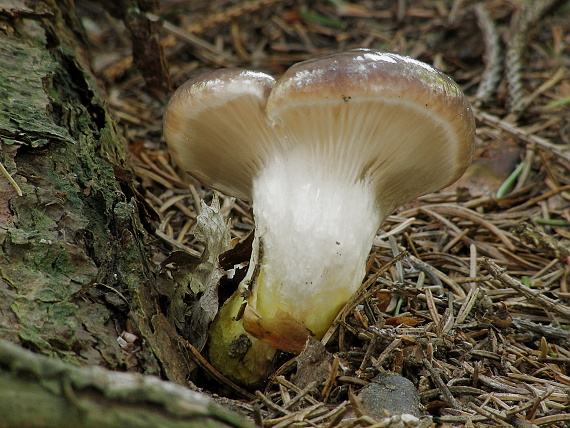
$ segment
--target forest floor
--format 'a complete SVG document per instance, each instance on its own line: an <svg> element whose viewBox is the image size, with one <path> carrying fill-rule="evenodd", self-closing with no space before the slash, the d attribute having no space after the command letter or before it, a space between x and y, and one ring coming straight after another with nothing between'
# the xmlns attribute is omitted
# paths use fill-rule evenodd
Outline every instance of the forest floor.
<svg viewBox="0 0 570 428"><path fill-rule="evenodd" d="M477 123L475 162L456 186L422 197L399 209L384 222L374 243L367 269L368 287L352 305L319 357L327 370L311 379L294 374L304 367L303 357L288 356L264 389L239 400L218 400L266 427L343 426L498 426L570 426L570 120L570 3L538 0L440 1L247 0L164 0L156 14L162 25L160 37L174 88L199 72L220 67L242 67L262 71L278 77L293 63L316 56L358 47L385 49L412 56L445 72L459 84L472 104ZM133 65L130 36L122 24L86 1L77 3L92 45L92 65L132 152L140 191L158 216L154 221L157 268L176 249L199 255L204 247L192 234L202 199L210 201L213 193L177 169L171 161L160 130L167 97L147 90L142 76ZM380 414L372 416L361 393L382 372L398 373L411 381L419 393L425 417L405 421ZM242 238L254 229L251 204L221 195L222 210L230 223L233 237ZM217 384L198 372L193 380L204 392L235 398L241 391Z"/></svg>

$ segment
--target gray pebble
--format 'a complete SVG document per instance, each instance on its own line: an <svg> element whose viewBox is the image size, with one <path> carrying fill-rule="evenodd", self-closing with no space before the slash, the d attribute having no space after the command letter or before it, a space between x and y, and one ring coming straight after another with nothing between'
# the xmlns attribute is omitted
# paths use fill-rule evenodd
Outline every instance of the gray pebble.
<svg viewBox="0 0 570 428"><path fill-rule="evenodd" d="M395 415L410 414L419 418L423 415L421 408L420 398L419 393L413 383L405 377L392 373L382 373L375 378L371 383L362 389L358 397L364 409L369 416L375 419L381 419L391 415Z"/></svg>

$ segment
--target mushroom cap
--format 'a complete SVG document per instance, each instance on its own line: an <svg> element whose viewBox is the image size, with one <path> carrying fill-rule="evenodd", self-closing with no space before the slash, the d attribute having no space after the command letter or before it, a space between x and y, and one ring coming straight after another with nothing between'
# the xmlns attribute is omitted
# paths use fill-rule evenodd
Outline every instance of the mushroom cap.
<svg viewBox="0 0 570 428"><path fill-rule="evenodd" d="M175 161L204 184L240 198L251 199L253 184L261 169L273 157L310 158L315 168L325 168L333 174L351 181L367 181L374 187L382 218L394 209L418 196L443 188L459 178L471 162L475 127L472 110L461 90L450 78L428 65L409 57L378 50L356 49L298 63L289 68L277 81L266 74L234 69L220 70L205 74L184 84L173 96L165 114L164 134Z"/></svg>
<svg viewBox="0 0 570 428"><path fill-rule="evenodd" d="M251 190L252 180L262 166L267 154L275 144L273 130L268 126L265 114L265 103L275 82L275 78L263 73L235 68L209 71L189 80L177 89L171 98L165 112L163 120L163 133L174 161L184 170L203 184L235 197L251 200Z"/></svg>

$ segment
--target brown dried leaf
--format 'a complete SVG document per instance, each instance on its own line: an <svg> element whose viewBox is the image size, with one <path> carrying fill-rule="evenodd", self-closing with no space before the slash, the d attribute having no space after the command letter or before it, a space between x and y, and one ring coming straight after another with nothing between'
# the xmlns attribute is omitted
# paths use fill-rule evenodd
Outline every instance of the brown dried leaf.
<svg viewBox="0 0 570 428"><path fill-rule="evenodd" d="M396 317L392 317L385 320L386 324L395 326L400 325L404 325L413 327L423 322L419 319L413 317L403 316L398 316Z"/></svg>

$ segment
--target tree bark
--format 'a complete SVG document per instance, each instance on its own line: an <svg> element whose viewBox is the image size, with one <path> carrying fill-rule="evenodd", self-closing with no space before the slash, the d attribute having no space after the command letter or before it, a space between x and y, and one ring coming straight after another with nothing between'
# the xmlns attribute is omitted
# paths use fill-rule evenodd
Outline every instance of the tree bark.
<svg viewBox="0 0 570 428"><path fill-rule="evenodd" d="M89 67L84 31L74 11L73 0L0 0L0 337L32 350L77 365L98 365L117 370L127 370L162 375L185 386L193 363L183 354L185 343L158 310L155 270L150 262L148 242L151 232L144 202L134 188L128 149L106 108L104 100ZM120 347L117 339L123 331L131 331L138 339L126 347Z"/></svg>

